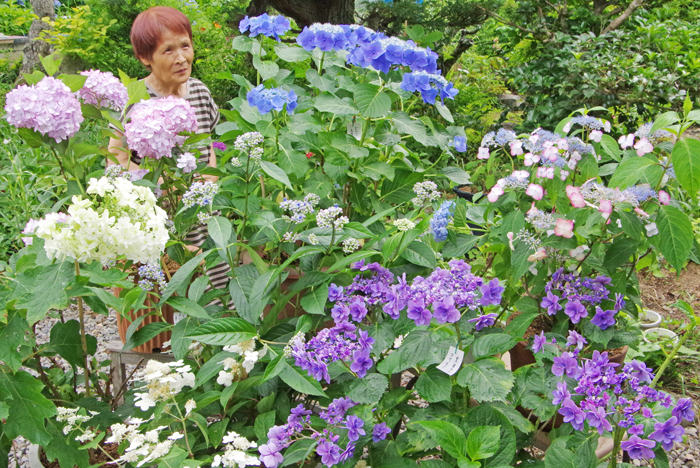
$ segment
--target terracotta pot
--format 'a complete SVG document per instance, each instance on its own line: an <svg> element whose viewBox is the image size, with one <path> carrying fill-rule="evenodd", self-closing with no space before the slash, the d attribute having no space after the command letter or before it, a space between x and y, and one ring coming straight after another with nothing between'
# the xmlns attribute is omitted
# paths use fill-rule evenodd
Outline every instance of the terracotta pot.
<svg viewBox="0 0 700 468"><path fill-rule="evenodd" d="M147 306L150 306L158 302L158 298L150 293L144 302L144 304L147 308L134 312L128 314L129 320L117 313L117 325L120 338L123 343L126 343L126 336L127 330L134 319L151 312L155 309ZM159 353L163 348L163 343L171 339L171 331L161 333L145 343L132 349L132 351L140 353ZM173 323L174 309L168 305L163 305L161 311L167 323ZM156 315L150 315L144 319L138 328L139 329L150 323L161 322L161 318ZM111 290L115 296L118 297L122 289L116 287Z"/></svg>

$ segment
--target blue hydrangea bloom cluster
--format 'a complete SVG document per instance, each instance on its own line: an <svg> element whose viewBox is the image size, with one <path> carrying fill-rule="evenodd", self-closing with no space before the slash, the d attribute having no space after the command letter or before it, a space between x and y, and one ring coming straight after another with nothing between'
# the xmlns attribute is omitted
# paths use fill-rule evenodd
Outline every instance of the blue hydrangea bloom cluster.
<svg viewBox="0 0 700 468"><path fill-rule="evenodd" d="M424 102L434 104L437 97L439 97L443 103L445 99L454 99L458 92L456 88L442 76L438 74L428 73L424 71L419 71L404 74L401 85L401 89L410 92L420 92Z"/></svg>
<svg viewBox="0 0 700 468"><path fill-rule="evenodd" d="M564 423L571 423L575 430L597 430L600 435L614 431L613 424L626 429L629 437L620 447L629 454L631 459L655 459L654 447L659 442L665 451L671 450L675 442L681 442L685 429L680 425L683 419L692 421L695 416L690 398L681 398L673 408L671 396L649 386L654 377L653 371L642 362L635 360L626 363L619 373L616 369L620 365L609 361L608 353L595 351L591 359L578 359L579 348L554 358L552 372L559 377L566 376L577 381L572 388L564 381L559 382L553 394L553 404L560 405L559 413L564 417ZM656 421L652 432L649 420ZM671 409L671 417L661 408Z"/></svg>
<svg viewBox="0 0 700 468"><path fill-rule="evenodd" d="M356 25L338 25L316 23L308 27L304 27L303 31L297 36L297 43L308 51L318 48L322 51L327 52L332 50L341 51L349 51L361 45L369 43L378 38L384 37L382 33L377 33L371 29Z"/></svg>
<svg viewBox="0 0 700 468"><path fill-rule="evenodd" d="M455 136L453 140L452 144L457 152L466 152L467 150L467 142L465 137L461 136Z"/></svg>
<svg viewBox="0 0 700 468"><path fill-rule="evenodd" d="M382 311L395 320L399 318L402 311L406 309L408 318L413 319L417 326L428 325L433 318L440 324L457 322L462 315L459 309L466 308L473 310L483 307L500 304L504 289L497 279L485 284L481 278L472 274L470 265L462 260L453 260L449 262L450 269L437 268L426 278L417 276L409 286L404 275L395 281L394 275L377 263L365 265L364 261L357 262L351 266L362 273L355 277L352 284L345 288L331 284L329 288L329 300L335 303L332 309L332 315L337 325L349 320L360 322L372 307L382 307ZM495 314L485 314L469 321L477 322L478 330L495 322ZM366 277L363 273L368 271L372 274Z"/></svg>
<svg viewBox="0 0 700 468"><path fill-rule="evenodd" d="M280 40L279 36L282 36L291 29L289 20L283 16L270 16L266 13L259 16L250 18L246 16L239 22L239 31L243 33L250 31L250 37L254 37L258 35L263 35L269 37L273 37L279 41Z"/></svg>
<svg viewBox="0 0 700 468"><path fill-rule="evenodd" d="M308 193L303 200L289 200L285 197L279 206L284 210L289 210L291 214L290 216L283 216L295 223L302 223L306 218L306 216L314 213L316 205L320 202L320 197L313 193Z"/></svg>
<svg viewBox="0 0 700 468"><path fill-rule="evenodd" d="M446 240L448 235L447 227L453 216L455 204L451 199L442 203L440 207L434 214L430 221L430 228L436 242L442 242Z"/></svg>
<svg viewBox="0 0 700 468"><path fill-rule="evenodd" d="M264 85L259 85L247 93L247 98L248 104L252 107L256 107L261 114L266 114L273 110L280 112L284 109L286 104L286 110L288 114L292 114L297 105L297 96L293 90L287 91L276 88L265 89Z"/></svg>
<svg viewBox="0 0 700 468"><path fill-rule="evenodd" d="M326 424L326 428L320 432L312 427L310 417L311 411L305 409L302 403L292 409L286 424L272 427L267 433L268 442L259 447L260 461L268 468L277 468L284 460L281 451L300 439L310 438L316 441L315 451L325 466L330 467L348 460L353 457L356 443L360 437L367 434L364 421L355 415L347 415L348 411L358 404L348 398L336 398L329 404L327 410L320 412L320 417ZM385 423L381 422L374 425L372 431L373 441L378 442L385 439L391 431ZM341 437L333 432L339 429L346 429L349 441L344 449L337 443Z"/></svg>
<svg viewBox="0 0 700 468"><path fill-rule="evenodd" d="M150 263L138 267L137 273L139 279L138 284L144 291L150 291L154 288L154 284L158 286L159 291L164 291L167 285L166 279L164 273L159 265Z"/></svg>
<svg viewBox="0 0 700 468"><path fill-rule="evenodd" d="M392 37L377 37L374 41L362 44L350 51L347 57L347 63L364 68L371 66L377 70L387 73L394 66L402 66L409 67L412 72L421 71L433 74L438 73L437 62L438 55L429 48L421 48L412 41L406 41Z"/></svg>
<svg viewBox="0 0 700 468"><path fill-rule="evenodd" d="M182 196L183 207L188 208L195 206L205 207L210 206L213 204L214 197L218 191L218 186L210 181L202 182L197 181L193 183L187 192Z"/></svg>

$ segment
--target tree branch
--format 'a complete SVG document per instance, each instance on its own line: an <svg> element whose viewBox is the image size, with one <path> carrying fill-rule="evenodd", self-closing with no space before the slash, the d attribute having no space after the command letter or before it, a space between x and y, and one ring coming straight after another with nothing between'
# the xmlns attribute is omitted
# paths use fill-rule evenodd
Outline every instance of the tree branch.
<svg viewBox="0 0 700 468"><path fill-rule="evenodd" d="M460 59L461 55L474 45L474 41L469 37L465 34L466 30L462 30L462 36L459 40L455 48L451 54L451 58L443 61L442 65L443 73L446 76L457 61Z"/></svg>
<svg viewBox="0 0 700 468"><path fill-rule="evenodd" d="M503 24L513 27L522 31L526 33L536 35L535 31L525 28L510 21L502 17L495 13L490 11L479 5L476 6L480 9L488 16Z"/></svg>
<svg viewBox="0 0 700 468"><path fill-rule="evenodd" d="M603 35L618 28L623 23L644 3L644 0L633 0L623 13L612 21L600 34Z"/></svg>

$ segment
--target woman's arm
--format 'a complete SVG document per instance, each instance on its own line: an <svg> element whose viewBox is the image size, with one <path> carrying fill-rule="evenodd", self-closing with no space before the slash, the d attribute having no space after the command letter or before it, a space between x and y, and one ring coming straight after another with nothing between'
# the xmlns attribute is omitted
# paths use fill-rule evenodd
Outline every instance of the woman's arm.
<svg viewBox="0 0 700 468"><path fill-rule="evenodd" d="M139 169L139 166L131 161L125 139L121 133L121 132L115 130L114 133L120 137L119 139L114 138L110 138L108 146L108 151L114 155L118 161L127 171ZM115 164L113 160L107 157L107 166Z"/></svg>

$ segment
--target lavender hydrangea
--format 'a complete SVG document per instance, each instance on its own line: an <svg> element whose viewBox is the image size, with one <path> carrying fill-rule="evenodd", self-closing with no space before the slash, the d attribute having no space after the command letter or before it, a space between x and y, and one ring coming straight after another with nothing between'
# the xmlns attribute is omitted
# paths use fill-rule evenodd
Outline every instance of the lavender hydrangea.
<svg viewBox="0 0 700 468"><path fill-rule="evenodd" d="M273 37L280 42L280 37L287 33L291 28L289 20L283 16L269 16L266 12L261 15L253 18L246 15L239 23L239 31L242 33L249 31L249 37L255 37L258 35L263 35L269 37Z"/></svg>
<svg viewBox="0 0 700 468"><path fill-rule="evenodd" d="M378 34L369 41L360 42L357 47L351 50L347 57L347 63L365 68L371 66L375 69L387 73L393 66L402 66L409 67L412 72L424 72L432 74L438 74L437 61L438 55L429 48L422 48L418 46L411 40L407 41Z"/></svg>
<svg viewBox="0 0 700 468"><path fill-rule="evenodd" d="M261 114L266 114L273 110L280 112L286 107L287 114L292 114L297 105L297 96L293 90L287 91L276 88L266 89L262 84L248 92L246 97L249 105L252 107L256 107Z"/></svg>
<svg viewBox="0 0 700 468"><path fill-rule="evenodd" d="M168 96L157 99L151 99L139 102L133 108L130 114L130 121L124 125L125 134L129 148L136 151L142 157L149 157L157 159L164 157L171 157L173 148L184 144L186 137L178 134L182 132L196 132L198 127L194 108L185 100L174 96Z"/></svg>
<svg viewBox="0 0 700 468"><path fill-rule="evenodd" d="M78 96L87 104L95 105L99 108L110 108L116 111L120 111L127 105L128 99L128 95L127 88L110 72L102 72L98 70L81 71L81 75L88 76L82 88L77 92Z"/></svg>
<svg viewBox="0 0 700 468"><path fill-rule="evenodd" d="M73 92L61 81L52 77L45 77L38 84L31 86L22 85L8 93L6 97L5 109L7 121L12 125L19 128L28 128L54 139L57 143L72 137L79 129L84 119L81 110L80 103Z"/></svg>
<svg viewBox="0 0 700 468"><path fill-rule="evenodd" d="M339 51L341 50L348 51L360 45L370 42L378 37L383 37L383 34L379 34L368 28L356 25L340 25L315 23L310 26L305 26L301 33L297 36L297 43L308 51L318 48L322 51L327 52L333 50Z"/></svg>

